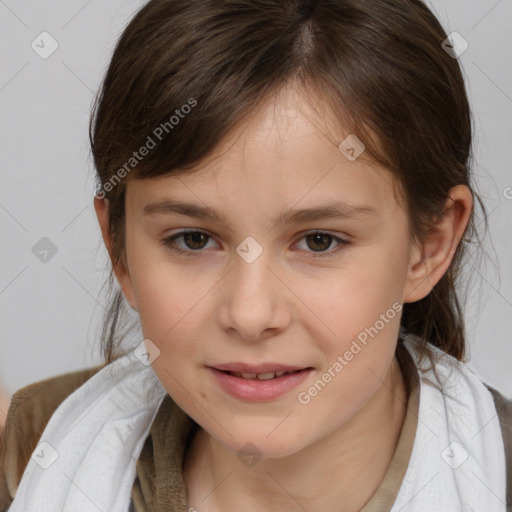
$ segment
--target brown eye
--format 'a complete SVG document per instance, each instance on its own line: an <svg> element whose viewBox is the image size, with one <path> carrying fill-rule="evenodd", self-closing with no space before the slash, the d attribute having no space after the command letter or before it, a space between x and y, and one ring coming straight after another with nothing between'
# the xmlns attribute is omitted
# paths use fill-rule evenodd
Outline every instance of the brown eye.
<svg viewBox="0 0 512 512"><path fill-rule="evenodd" d="M203 251L202 251L207 245L209 241L212 237L204 232L195 230L191 231L182 231L163 239L162 244L172 251L190 256L199 256ZM178 239L182 242L177 243Z"/></svg>
<svg viewBox="0 0 512 512"><path fill-rule="evenodd" d="M209 237L205 234L201 232L191 232L183 235L183 240L188 248L196 250L204 248L206 242Z"/></svg>
<svg viewBox="0 0 512 512"><path fill-rule="evenodd" d="M189 256L198 256L207 251L202 251L207 247L209 240L215 243L210 234L197 230L191 230L187 231L182 231L162 239L162 244L172 251ZM327 232L316 231L307 233L300 240L299 245L304 239L306 242L306 247L302 249L314 257L328 256L333 255L344 246L349 244L349 242ZM329 249L334 241L339 246L329 251Z"/></svg>
<svg viewBox="0 0 512 512"><path fill-rule="evenodd" d="M311 234L306 236L306 238L308 243L308 247L316 251L324 251L330 247L333 237L334 236L324 233L317 233Z"/></svg>
<svg viewBox="0 0 512 512"><path fill-rule="evenodd" d="M344 246L349 244L349 242L327 232L317 231L306 233L298 243L299 248L305 250L303 251L308 252L314 257L321 257L333 255ZM333 242L339 246L329 251ZM300 247L303 239L306 242L304 247Z"/></svg>

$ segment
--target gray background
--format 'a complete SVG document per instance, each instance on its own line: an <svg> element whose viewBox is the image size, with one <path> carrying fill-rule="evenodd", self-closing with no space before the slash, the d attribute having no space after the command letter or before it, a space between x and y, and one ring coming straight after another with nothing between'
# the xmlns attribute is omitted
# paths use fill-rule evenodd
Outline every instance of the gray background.
<svg viewBox="0 0 512 512"><path fill-rule="evenodd" d="M1 155L0 222L1 252L0 279L0 378L10 393L31 382L100 363L99 328L105 303L100 291L106 275L107 261L93 207L93 170L89 154L87 133L90 108L117 38L134 12L142 5L142 1L56 0L44 2L32 0L0 0L1 63L0 68ZM512 31L512 0L438 0L430 3L448 32L458 31L470 46L460 58L466 74L476 127L474 170L478 189L490 213L490 232L486 244L488 256L484 263L467 271L476 278L466 312L470 363L480 377L512 397L510 370L512 342L509 332L512 315L512 267L511 263L512 175L509 168L512 158ZM60 46L48 59L42 59L30 45L44 31L50 33ZM49 238L58 251L46 262L40 261L31 249L44 237Z"/></svg>

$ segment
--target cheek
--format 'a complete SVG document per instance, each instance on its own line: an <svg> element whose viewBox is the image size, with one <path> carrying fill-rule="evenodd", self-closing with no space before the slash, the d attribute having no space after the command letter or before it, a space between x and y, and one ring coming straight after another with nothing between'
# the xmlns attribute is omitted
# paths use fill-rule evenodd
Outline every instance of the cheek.
<svg viewBox="0 0 512 512"><path fill-rule="evenodd" d="M190 321L191 316L195 315L197 311L196 305L209 288L208 276L198 279L197 272L193 272L193 266L181 265L171 260L170 254L158 243L140 230L133 228L132 232L127 236L127 247L131 280L133 288L144 336L161 342L172 337L176 329Z"/></svg>
<svg viewBox="0 0 512 512"><path fill-rule="evenodd" d="M162 353L166 352L174 339L179 339L179 333L193 328L193 318L197 323L198 303L200 298L206 292L208 287L205 280L198 280L185 269L169 262L161 252L161 248L146 249L143 244L133 244L130 263L130 273L143 335L157 345ZM147 248L152 244L148 241Z"/></svg>
<svg viewBox="0 0 512 512"><path fill-rule="evenodd" d="M394 263L392 254L388 256L386 249L382 249L350 266L350 271L340 272L335 280L330 280L328 286L321 288L325 293L309 291L308 304L322 321L315 321L315 331L311 330L310 334L323 354L323 365L311 386L301 388L302 395L297 399L308 418L323 418L332 404L340 404L325 425L316 425L327 430L335 425L348 421L374 394L385 379L394 356L402 311L400 290L403 267Z"/></svg>
<svg viewBox="0 0 512 512"><path fill-rule="evenodd" d="M169 264L166 271L152 272L148 266L135 275L138 282L137 291L138 309L143 336L151 340L160 350L159 356L152 362L153 370L167 391L179 405L187 410L194 406L194 402L189 397L193 395L200 400L204 400L204 393L200 386L196 386L194 379L195 366L199 366L204 349L202 345L204 338L200 333L204 328L201 298L212 288L203 280L193 280L189 277L172 270Z"/></svg>
<svg viewBox="0 0 512 512"><path fill-rule="evenodd" d="M398 262L395 253L384 246L358 252L345 268L337 273L335 278L324 280L321 286L302 290L303 296L308 297L307 304L324 324L324 340L326 332L331 344L328 351L339 354L349 349L352 340L359 339L364 342L365 338L372 339L377 336L376 329L380 339L391 338L390 343L394 343L396 339L395 334L399 326L401 293L405 279L406 267L403 262Z"/></svg>
<svg viewBox="0 0 512 512"><path fill-rule="evenodd" d="M137 277L141 279L137 288L138 309L142 328L145 336L155 341L163 351L184 337L191 338L201 325L201 301L211 288L204 280L190 280L171 272L165 274L161 272L153 274L149 272ZM189 347L195 344L188 343Z"/></svg>
<svg viewBox="0 0 512 512"><path fill-rule="evenodd" d="M357 258L347 264L346 270L338 272L336 279L329 280L322 288L322 294L317 287L315 294L310 291L308 303L322 321L313 336L323 354L324 366L317 377L328 381L325 387L316 379L314 388L302 389L304 401L311 400L308 406L310 416L321 415L329 403L341 404L333 418L333 422L345 422L370 399L385 379L394 355L400 325L401 307L401 289L406 269L405 260L399 261L397 249L384 244L358 253Z"/></svg>

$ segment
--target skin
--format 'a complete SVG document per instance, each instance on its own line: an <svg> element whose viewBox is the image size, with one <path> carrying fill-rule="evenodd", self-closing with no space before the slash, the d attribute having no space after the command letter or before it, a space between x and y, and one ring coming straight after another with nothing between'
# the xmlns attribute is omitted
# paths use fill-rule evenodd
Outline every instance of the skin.
<svg viewBox="0 0 512 512"><path fill-rule="evenodd" d="M407 213L396 201L390 172L371 161L365 153L352 163L336 147L346 136L316 112L298 90L289 87L259 109L227 138L224 144L191 174L128 181L126 195L126 263L114 269L127 301L138 312L144 334L161 350L152 367L175 402L202 427L187 454L184 476L190 506L202 512L243 509L251 512L281 509L332 510L351 512L360 510L378 488L389 465L405 418L407 392L395 354L400 315L396 315L307 406L298 402L297 393L308 389L350 346L359 333L373 324L395 303L414 302L426 296L448 268L469 219L472 203L470 190L463 186L453 187L444 213L422 244L411 241ZM305 383L272 401L251 403L231 397L221 389L205 366L238 361L256 363L269 361L314 368ZM335 199L371 207L376 214L279 225L273 220L283 209L319 206ZM144 206L168 198L207 205L226 216L224 222L163 213L144 215ZM188 241L182 237L174 242L183 249L197 254L192 257L176 254L160 240L188 227L205 231L211 238ZM235 250L248 235L254 238L264 251L254 262L248 264ZM257 447L263 457L253 467L243 465L236 454L248 441ZM108 228L108 201L95 198L95 205L105 244L111 250ZM304 235L309 229L325 232L350 242L341 247L333 237L316 243Z"/></svg>
<svg viewBox="0 0 512 512"><path fill-rule="evenodd" d="M11 398L9 394L0 386L0 433L5 426L6 420Z"/></svg>

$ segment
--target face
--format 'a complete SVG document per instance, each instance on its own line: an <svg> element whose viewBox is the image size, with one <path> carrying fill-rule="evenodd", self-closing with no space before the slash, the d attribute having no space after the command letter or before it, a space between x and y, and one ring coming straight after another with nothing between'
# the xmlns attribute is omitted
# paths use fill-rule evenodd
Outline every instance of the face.
<svg viewBox="0 0 512 512"><path fill-rule="evenodd" d="M400 309L407 292L411 249L406 212L396 201L390 172L371 162L365 153L352 162L336 146L350 134L329 131L299 93L289 90L262 108L235 132L218 153L190 174L129 181L126 193L126 252L127 272L120 280L125 296L140 315L143 334L161 351L153 363L155 373L176 403L219 442L235 452L250 442L267 458L294 454L344 427L374 396L391 368L399 329ZM314 212L338 203L337 216ZM292 374L274 377L275 371L298 370ZM225 371L243 372L245 376L228 375ZM217 217L203 214L206 207ZM194 206L179 208L177 202Z"/></svg>

